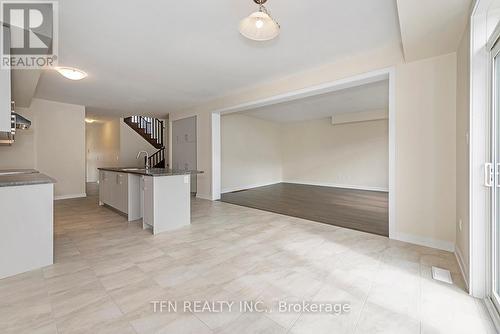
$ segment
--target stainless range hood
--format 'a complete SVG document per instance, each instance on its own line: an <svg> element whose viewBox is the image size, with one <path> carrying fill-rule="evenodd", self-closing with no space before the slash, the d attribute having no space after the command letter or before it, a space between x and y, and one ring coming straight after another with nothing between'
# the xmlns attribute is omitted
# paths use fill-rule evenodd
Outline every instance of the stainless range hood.
<svg viewBox="0 0 500 334"><path fill-rule="evenodd" d="M11 132L0 132L0 145L4 146L7 145L12 145L15 141L16 129L23 129L21 130L29 129L31 125L31 121L13 111L11 114Z"/></svg>
<svg viewBox="0 0 500 334"><path fill-rule="evenodd" d="M14 112L11 114L14 116L15 120L14 119L16 129L21 129L26 130L24 129L29 129L31 125L31 121L20 115Z"/></svg>

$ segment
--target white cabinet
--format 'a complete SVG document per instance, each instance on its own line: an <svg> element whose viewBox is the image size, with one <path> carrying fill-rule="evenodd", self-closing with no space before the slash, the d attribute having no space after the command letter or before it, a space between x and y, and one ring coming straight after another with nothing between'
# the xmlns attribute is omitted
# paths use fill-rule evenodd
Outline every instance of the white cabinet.
<svg viewBox="0 0 500 334"><path fill-rule="evenodd" d="M109 203L110 202L109 195L109 191L110 189L108 172L104 171L100 171L99 180L99 200L101 206L105 203Z"/></svg>
<svg viewBox="0 0 500 334"><path fill-rule="evenodd" d="M9 69L2 68L0 71L0 132L11 132L11 74ZM6 34L7 38L6 43L10 44L10 32L9 28L5 27L3 28L8 30Z"/></svg>
<svg viewBox="0 0 500 334"><path fill-rule="evenodd" d="M190 203L191 199L190 182L190 175L152 176L143 176L131 173L124 173L117 171L100 170L99 199L101 205L105 204L127 214L129 222L142 218L144 229L149 228L156 234L190 225Z"/></svg>
<svg viewBox="0 0 500 334"><path fill-rule="evenodd" d="M99 186L100 200L101 204L106 204L122 212L127 213L128 205L128 183L127 174L108 171L100 171L100 188Z"/></svg>
<svg viewBox="0 0 500 334"><path fill-rule="evenodd" d="M128 211L128 174L120 173L119 172L116 176L116 190L114 198L115 200L115 208L122 212L127 213Z"/></svg>
<svg viewBox="0 0 500 334"><path fill-rule="evenodd" d="M100 170L99 183L99 201L101 206L105 204L117 210L127 214L128 220L131 221L136 220L141 218L140 187L140 176L124 173Z"/></svg>
<svg viewBox="0 0 500 334"><path fill-rule="evenodd" d="M42 184L38 185L32 185L0 187L0 209L1 215L0 222L0 279L53 264L53 228L54 224L53 215L53 184Z"/></svg>
<svg viewBox="0 0 500 334"><path fill-rule="evenodd" d="M110 206L115 207L117 202L115 198L115 194L117 189L117 182L116 173L111 172L107 171L100 171L100 183L99 190L100 200L100 204L106 204Z"/></svg>
<svg viewBox="0 0 500 334"><path fill-rule="evenodd" d="M144 195L143 219L143 225L144 229L148 224L151 228L154 223L154 181L153 177L146 176L143 181Z"/></svg>
<svg viewBox="0 0 500 334"><path fill-rule="evenodd" d="M154 235L167 231L190 225L190 205L191 197L190 186L190 175L174 175L172 176L160 176L156 177L148 176L144 176L144 197L143 220L143 228L151 228Z"/></svg>

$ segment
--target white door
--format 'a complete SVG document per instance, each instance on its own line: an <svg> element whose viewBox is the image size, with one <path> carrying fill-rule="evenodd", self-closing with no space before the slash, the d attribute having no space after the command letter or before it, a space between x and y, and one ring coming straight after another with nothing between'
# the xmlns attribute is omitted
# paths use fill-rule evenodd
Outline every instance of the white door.
<svg viewBox="0 0 500 334"><path fill-rule="evenodd" d="M172 122L172 168L180 170L197 170L197 149L196 116L188 118L179 120ZM196 175L191 175L191 193L197 193L197 182Z"/></svg>

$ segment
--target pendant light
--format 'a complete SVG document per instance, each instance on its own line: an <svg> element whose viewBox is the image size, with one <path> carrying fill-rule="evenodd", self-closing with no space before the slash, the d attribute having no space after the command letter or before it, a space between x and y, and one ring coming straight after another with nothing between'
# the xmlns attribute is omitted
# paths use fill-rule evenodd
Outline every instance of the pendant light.
<svg viewBox="0 0 500 334"><path fill-rule="evenodd" d="M253 13L249 16L243 19L240 23L239 32L244 36L249 39L257 41L265 41L273 39L279 35L280 31L280 25L273 19L268 11L264 5L268 0L252 0L259 6L259 10Z"/></svg>

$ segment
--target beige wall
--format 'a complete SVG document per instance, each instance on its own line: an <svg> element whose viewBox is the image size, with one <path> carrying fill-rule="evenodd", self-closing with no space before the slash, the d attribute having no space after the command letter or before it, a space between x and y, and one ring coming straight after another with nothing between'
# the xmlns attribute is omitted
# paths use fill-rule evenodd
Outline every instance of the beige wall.
<svg viewBox="0 0 500 334"><path fill-rule="evenodd" d="M456 162L457 170L456 180L457 184L457 194L456 209L457 221L463 224L457 223L456 230L456 250L464 270L465 279L468 281L469 269L469 146L468 142L469 124L470 96L470 25L468 25L460 45L457 56L457 122L456 126L457 136L456 146L457 154Z"/></svg>
<svg viewBox="0 0 500 334"><path fill-rule="evenodd" d="M137 159L137 155L139 151L145 150L151 155L158 150L150 144L125 123L120 118L119 125L120 149L120 165L127 167L144 167L144 161L143 156L139 159Z"/></svg>
<svg viewBox="0 0 500 334"><path fill-rule="evenodd" d="M98 179L98 168L103 167L144 167L144 159L135 159L138 152L144 150L151 154L155 153L158 150L150 144L126 124L123 122L123 118L104 116L89 115L88 118L95 122L86 124L86 158L87 182L96 182ZM165 130L165 143L168 138L167 130Z"/></svg>
<svg viewBox="0 0 500 334"><path fill-rule="evenodd" d="M456 144L455 140L456 70L456 53L428 59L417 63L404 63L399 45L386 47L362 55L354 56L308 71L299 73L228 96L205 103L200 107L171 114L171 120L198 115L198 168L206 173L197 179L199 195L210 196L212 190L211 185L211 111L234 106L323 83L329 82L388 67L396 67L396 140L397 150L395 174L397 183L396 204L396 229L397 237L417 243L443 248L453 248L455 241L455 186L456 182L455 159ZM430 194L430 199L424 196Z"/></svg>
<svg viewBox="0 0 500 334"><path fill-rule="evenodd" d="M303 122L284 123L282 129L283 181L294 183L302 183L388 191L388 165L389 161L388 124L387 120L383 120L333 125L330 118Z"/></svg>
<svg viewBox="0 0 500 334"><path fill-rule="evenodd" d="M33 112L36 125L35 131L36 161L36 168L41 172L53 177L57 180L55 187L55 198L65 196L77 196L85 194L85 112L84 106L34 99L30 108Z"/></svg>
<svg viewBox="0 0 500 334"><path fill-rule="evenodd" d="M282 178L282 165L281 132L280 125L277 123L246 116L239 114L229 114L221 117L221 182L222 192L227 192L246 189L281 182Z"/></svg>
<svg viewBox="0 0 500 334"><path fill-rule="evenodd" d="M229 114L221 117L221 176L223 193L283 182L298 183L388 191L388 120L371 121L337 125L332 125L331 118L300 122L279 123L239 114Z"/></svg>
<svg viewBox="0 0 500 334"><path fill-rule="evenodd" d="M455 119L456 107L456 53L398 66L397 75L396 132L397 130L396 173L397 228L403 239L408 236L419 236L423 238L431 238L451 247L455 243L456 189L456 123Z"/></svg>
<svg viewBox="0 0 500 334"><path fill-rule="evenodd" d="M87 172L87 182L97 182L99 175L97 168L104 167L111 167L119 165L120 147L120 141L119 130L120 132L119 118L103 121L98 121L86 124L86 154L87 164L86 168Z"/></svg>
<svg viewBox="0 0 500 334"><path fill-rule="evenodd" d="M85 111L83 106L61 103L39 99L34 99L29 109L19 108L15 110L33 122L30 130L18 130L15 143L11 146L0 147L0 169L17 168L33 168L56 179L55 189L54 193L56 197L81 196L85 194L85 125L84 121Z"/></svg>

